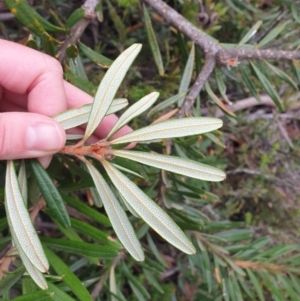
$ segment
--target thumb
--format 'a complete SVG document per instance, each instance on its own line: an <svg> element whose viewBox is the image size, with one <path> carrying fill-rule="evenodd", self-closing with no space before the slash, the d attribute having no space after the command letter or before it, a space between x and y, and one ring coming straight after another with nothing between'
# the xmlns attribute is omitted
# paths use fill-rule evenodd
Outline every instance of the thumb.
<svg viewBox="0 0 300 301"><path fill-rule="evenodd" d="M46 116L34 113L9 112L0 114L0 160L11 159L34 158L48 156L57 152L64 146L66 139L66 135L64 130L60 125L51 118Z"/></svg>

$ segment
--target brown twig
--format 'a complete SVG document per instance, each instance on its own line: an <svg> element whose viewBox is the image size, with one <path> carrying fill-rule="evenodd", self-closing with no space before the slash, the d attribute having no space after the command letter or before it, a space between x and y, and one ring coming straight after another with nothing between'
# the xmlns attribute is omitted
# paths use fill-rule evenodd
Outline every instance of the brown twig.
<svg viewBox="0 0 300 301"><path fill-rule="evenodd" d="M81 143L79 144L67 146L69 145L67 145L60 150L59 153L64 154L75 156L79 158L83 158L83 156L91 156L101 161L103 159L110 159L112 158L111 149L111 143L104 140L101 140L96 143L91 144L86 146Z"/></svg>
<svg viewBox="0 0 300 301"><path fill-rule="evenodd" d="M163 1L161 0L144 0L149 6L156 10L156 12L160 15L167 21L177 28L181 32L193 41L197 45L206 53L210 52L212 55L216 55L221 48L220 46L215 43L213 39L212 39L206 34L198 28L185 19L182 15L177 12Z"/></svg>
<svg viewBox="0 0 300 301"><path fill-rule="evenodd" d="M192 87L190 91L186 97L184 102L179 111L177 115L178 118L184 117L192 106L194 102L194 101L199 94L209 77L213 71L216 64L216 60L214 56L207 53L205 62L203 67Z"/></svg>
<svg viewBox="0 0 300 301"><path fill-rule="evenodd" d="M207 61L208 57L213 62L213 57L216 62L217 66L225 66L227 67L236 66L240 60L247 59L300 59L300 51L289 51L266 49L261 50L255 49L227 49L223 47L200 29L196 27L163 1L161 0L142 0L151 7L168 22L189 38L192 41L203 50ZM200 73L189 94L186 98L178 115L180 117L189 112L197 96L202 89L203 85L199 87L199 77L203 81L205 72L207 81L209 75L212 71L209 73L202 70ZM208 68L207 64L205 63L203 68ZM199 90L198 94L195 93Z"/></svg>
<svg viewBox="0 0 300 301"><path fill-rule="evenodd" d="M239 100L234 104L230 106L229 107L232 112L236 112L242 110L243 110L254 107L255 106L266 106L270 107L275 108L276 106L274 102L269 95L260 95L260 101L259 103L255 97L251 97ZM292 103L289 100L286 109L286 111L295 111L300 109L300 102ZM219 108L217 108L214 113L214 117L218 117L219 118L224 116L225 115L223 111ZM201 111L202 116L210 116L211 114L209 108L203 108ZM292 119L292 114L291 117Z"/></svg>
<svg viewBox="0 0 300 301"><path fill-rule="evenodd" d="M290 60L295 59L300 59L300 51L289 51L269 49L221 49L217 54L217 60L219 65L222 66L227 66L229 60L238 59L236 60L251 59L286 59Z"/></svg>
<svg viewBox="0 0 300 301"><path fill-rule="evenodd" d="M69 46L73 44L77 44L79 40L85 29L93 19L94 17L94 12L96 7L99 2L99 0L86 0L82 7L83 8L85 12L84 17L73 26L69 37L65 40L58 53L58 59L61 63L65 60L66 56L66 51Z"/></svg>
<svg viewBox="0 0 300 301"><path fill-rule="evenodd" d="M289 267L283 265L275 264L270 263L256 262L241 260L234 260L234 263L238 266L244 269L250 269L254 271L267 271L273 273L286 273L290 270ZM291 270L295 273L299 274L299 271L295 269Z"/></svg>

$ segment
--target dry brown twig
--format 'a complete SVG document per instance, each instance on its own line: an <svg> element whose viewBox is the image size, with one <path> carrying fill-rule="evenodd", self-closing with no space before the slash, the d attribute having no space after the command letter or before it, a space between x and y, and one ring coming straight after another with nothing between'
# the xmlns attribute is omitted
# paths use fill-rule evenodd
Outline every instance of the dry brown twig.
<svg viewBox="0 0 300 301"><path fill-rule="evenodd" d="M85 29L93 19L95 10L100 0L86 0L82 7L85 11L84 16L81 20L76 23L72 28L69 38L66 39L60 49L58 55L58 59L61 63L65 60L66 56L66 51L69 46L73 44L77 44L79 40Z"/></svg>
<svg viewBox="0 0 300 301"><path fill-rule="evenodd" d="M288 51L268 49L258 50L260 49L226 49L213 40L200 29L196 27L163 1L161 0L143 0L146 4L152 8L168 22L174 26L177 30L181 32L197 45L201 49L202 49L205 55L205 62L203 67L196 80L185 99L185 100L177 115L179 118L189 114L196 98L200 92L214 69L216 65L220 67L224 66L227 67L236 66L240 60L247 59L300 59L300 51Z"/></svg>

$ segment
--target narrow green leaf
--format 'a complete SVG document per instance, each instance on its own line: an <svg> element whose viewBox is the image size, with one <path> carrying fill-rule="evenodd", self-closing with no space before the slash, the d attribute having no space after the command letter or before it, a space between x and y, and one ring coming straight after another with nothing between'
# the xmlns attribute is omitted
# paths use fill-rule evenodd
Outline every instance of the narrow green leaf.
<svg viewBox="0 0 300 301"><path fill-rule="evenodd" d="M243 83L244 83L247 88L248 88L250 92L256 99L259 103L261 103L261 99L259 94L258 94L255 86L252 80L249 78L250 76L251 75L247 74L246 69L244 66L240 65L239 64L238 68L242 76Z"/></svg>
<svg viewBox="0 0 300 301"><path fill-rule="evenodd" d="M186 118L170 120L154 124L138 130L131 132L130 133L115 139L111 141L112 145L123 143L137 142L144 141L148 141L160 139L180 137L184 137L193 135L197 135L215 130L221 127L223 124L222 120L216 118L204 117L189 117L191 118Z"/></svg>
<svg viewBox="0 0 300 301"><path fill-rule="evenodd" d="M300 294L300 283L299 279L300 280L298 276L294 275L291 273L288 275L291 281L292 286L297 292L299 296Z"/></svg>
<svg viewBox="0 0 300 301"><path fill-rule="evenodd" d="M97 90L93 83L89 81L84 79L76 74L76 73L69 69L64 74L64 78L69 82L77 87L83 91L84 91L90 95L93 96L95 95Z"/></svg>
<svg viewBox="0 0 300 301"><path fill-rule="evenodd" d="M269 236L267 236L259 238L253 242L249 245L249 249L253 249L252 248L256 250L260 250L261 249L265 246L271 242L271 240Z"/></svg>
<svg viewBox="0 0 300 301"><path fill-rule="evenodd" d="M73 293L77 296L79 300L84 301L93 301L89 293L82 283L69 268L62 259L46 247L44 247L44 250L49 260L50 264L54 270L57 274L62 276L63 274L62 281L65 283L69 286Z"/></svg>
<svg viewBox="0 0 300 301"><path fill-rule="evenodd" d="M47 259L44 253L37 234L33 226L28 212L25 206L23 198L20 189L13 162L12 160L8 160L6 170L5 195L5 206L8 222L13 236L14 233L15 242L19 251L21 248L25 255L37 269L43 272L47 272L49 265Z"/></svg>
<svg viewBox="0 0 300 301"><path fill-rule="evenodd" d="M157 258L157 260L154 260L150 259L150 256L146 256L145 259L145 261L141 264L146 268L152 270L156 272L160 272L160 273L164 272L167 267L167 265L165 261L164 261L160 255L158 250L155 245L154 245L156 249L159 256L155 258ZM153 252L152 248L151 247L151 252ZM148 226L146 223L145 225L148 227ZM147 234L147 239L148 237L148 232ZM153 240L152 241L153 243Z"/></svg>
<svg viewBox="0 0 300 301"><path fill-rule="evenodd" d="M241 287L247 295L252 299L249 300L255 300L252 287L250 285L249 287L248 281L245 281L245 277L243 277L238 274L235 276L237 276L238 282Z"/></svg>
<svg viewBox="0 0 300 301"><path fill-rule="evenodd" d="M184 70L180 84L179 91L178 89L178 94L180 94L188 90L191 82L194 67L195 55L195 47L193 43L192 45L188 59ZM180 100L179 98L178 105L180 108L183 103L184 99L184 97L183 96Z"/></svg>
<svg viewBox="0 0 300 301"><path fill-rule="evenodd" d="M92 107L92 104L86 104L86 105L79 107L73 108L66 111L60 113L54 116L53 119L61 124L61 125L65 130L79 126L88 122L89 115ZM109 115L114 113L122 109L128 105L128 100L124 98L120 98L118 99L114 99L106 114L107 115Z"/></svg>
<svg viewBox="0 0 300 301"><path fill-rule="evenodd" d="M78 212L85 215L94 221L105 226L111 226L110 220L103 214L94 209L80 201L75 198L69 196L64 194L62 194L63 199L72 207L76 209Z"/></svg>
<svg viewBox="0 0 300 301"><path fill-rule="evenodd" d="M1 238L0 239L0 252L4 251L4 249L7 245L8 246L9 243L11 243L11 238L10 236L6 236Z"/></svg>
<svg viewBox="0 0 300 301"><path fill-rule="evenodd" d="M263 282L264 282L271 294L273 299L277 301L286 300L286 299L283 295L282 289L281 288L278 284L275 278L271 274L267 275L265 274L267 273L261 273L261 277Z"/></svg>
<svg viewBox="0 0 300 301"><path fill-rule="evenodd" d="M108 10L110 17L113 22L118 33L119 38L118 41L122 44L124 44L126 40L126 29L124 24L117 12L116 10L109 0L106 0L106 1L108 5Z"/></svg>
<svg viewBox="0 0 300 301"><path fill-rule="evenodd" d="M164 109L169 107L173 104L177 102L180 99L185 97L187 93L187 91L184 91L184 92L177 94L161 102L150 110L147 116L149 117L153 115L153 114L158 112Z"/></svg>
<svg viewBox="0 0 300 301"><path fill-rule="evenodd" d="M159 293L164 294L164 291L160 284L158 283L157 278L153 275L151 271L148 270L143 268L143 273L147 279L148 281Z"/></svg>
<svg viewBox="0 0 300 301"><path fill-rule="evenodd" d="M284 22L279 24L274 28L258 43L257 47L260 48L267 44L276 38L284 29L288 22Z"/></svg>
<svg viewBox="0 0 300 301"><path fill-rule="evenodd" d="M226 90L227 88L225 83L224 82L221 72L217 68L213 71L215 71L215 78L217 85L219 91L224 101L226 101L226 103L229 103L229 100L226 94Z"/></svg>
<svg viewBox="0 0 300 301"><path fill-rule="evenodd" d="M113 98L127 71L131 65L133 61L141 49L141 44L134 44L124 51L114 62L106 73L100 84L93 103L85 133L84 139L82 140L86 141L92 134L102 120L111 104Z"/></svg>
<svg viewBox="0 0 300 301"><path fill-rule="evenodd" d="M246 269L246 271L253 285L258 297L260 301L265 301L263 293L260 285L258 281L258 280L254 274L250 269Z"/></svg>
<svg viewBox="0 0 300 301"><path fill-rule="evenodd" d="M123 264L122 269L127 279L132 282L132 283L135 287L147 300L151 298L150 294L148 292L142 284L130 271L126 264Z"/></svg>
<svg viewBox="0 0 300 301"><path fill-rule="evenodd" d="M145 221L147 223L158 233L171 244L188 254L192 254L196 252L194 247L183 232L165 212L155 203L139 188L125 176L105 160L102 163L112 181L124 198Z"/></svg>
<svg viewBox="0 0 300 301"><path fill-rule="evenodd" d="M13 299L15 301L52 301L52 293L48 294L50 293L42 291L37 291L27 294L23 295Z"/></svg>
<svg viewBox="0 0 300 301"><path fill-rule="evenodd" d="M54 46L53 40L49 34L45 32L41 35L41 37L42 45L45 53L53 57L55 57L56 54Z"/></svg>
<svg viewBox="0 0 300 301"><path fill-rule="evenodd" d="M250 61L251 66L256 75L261 83L266 92L272 99L278 108L282 111L284 110L283 105L281 101L280 97L269 81L261 71Z"/></svg>
<svg viewBox="0 0 300 301"><path fill-rule="evenodd" d="M153 56L156 65L160 76L163 76L165 72L164 69L162 57L156 37L154 29L153 29L151 20L146 6L143 3L143 12L145 27L149 43Z"/></svg>
<svg viewBox="0 0 300 301"><path fill-rule="evenodd" d="M165 267L166 269L167 267L167 265L165 261L162 257L150 234L149 235L149 231L147 231L146 236L148 245L151 251L155 257L156 258L155 263L159 265L159 269L160 272L163 272ZM155 269L155 264L152 261L149 257L146 257L146 261L144 261L150 265L148 266L150 266ZM157 269L158 267L158 266L156 266ZM147 226L149 227L148 224Z"/></svg>
<svg viewBox="0 0 300 301"><path fill-rule="evenodd" d="M290 282L289 284L288 278L284 275L281 275L277 274L277 278L278 282L282 284L289 296L292 301L299 301L299 296L295 291L292 286Z"/></svg>
<svg viewBox="0 0 300 301"><path fill-rule="evenodd" d="M74 48L72 53L70 54L74 56L74 58L70 59L69 60L69 66L71 71L72 71L82 79L87 82L89 82L89 80L86 74L86 73L81 56L80 55L78 52L77 46L73 45L77 48L76 49ZM67 54L67 51L69 48L66 51ZM71 52L72 50L72 49L70 50Z"/></svg>
<svg viewBox="0 0 300 301"><path fill-rule="evenodd" d="M22 160L18 176L18 180L21 192L24 202L25 206L27 207L28 196L27 183L27 178L26 171L25 162L26 161Z"/></svg>
<svg viewBox="0 0 300 301"><path fill-rule="evenodd" d="M62 290L57 286L51 282L48 282L48 290L49 294L50 292L54 293L52 297L52 300L55 301L76 301L71 296Z"/></svg>
<svg viewBox="0 0 300 301"><path fill-rule="evenodd" d="M128 282L131 289L133 293L138 301L145 301L147 300L141 292L135 285L132 281L129 280Z"/></svg>
<svg viewBox="0 0 300 301"><path fill-rule="evenodd" d="M76 23L84 17L85 10L81 7L77 9L73 11L73 12L69 17L66 22L66 27L69 28L73 27Z"/></svg>
<svg viewBox="0 0 300 301"><path fill-rule="evenodd" d="M25 272L25 268L24 266L20 266L19 268L11 272L7 273L5 277L0 281L0 295L2 295L10 289L21 277L24 273Z"/></svg>
<svg viewBox="0 0 300 301"><path fill-rule="evenodd" d="M102 23L104 19L103 14L103 3L101 0L97 5L95 10L97 15L98 20L101 24Z"/></svg>
<svg viewBox="0 0 300 301"><path fill-rule="evenodd" d="M292 15L295 21L300 24L300 17L298 11L297 13L297 8L299 7L295 2L291 2L290 6L291 5L290 9L291 8Z"/></svg>
<svg viewBox="0 0 300 301"><path fill-rule="evenodd" d="M292 60L293 65L292 63L293 70L298 80L298 84L300 85L300 65L299 61L295 60Z"/></svg>
<svg viewBox="0 0 300 301"><path fill-rule="evenodd" d="M119 239L131 255L134 258L138 261L144 261L144 254L139 241L136 236L133 228L126 215L126 214L111 190L99 172L90 162L86 160L85 162L94 181L96 187L102 199L103 204L108 215L111 221L113 227Z"/></svg>
<svg viewBox="0 0 300 301"><path fill-rule="evenodd" d="M255 35L257 31L263 23L261 20L259 22L258 20L246 34L238 44L236 47L237 48L241 47L242 46L246 43Z"/></svg>
<svg viewBox="0 0 300 301"><path fill-rule="evenodd" d="M32 32L41 37L45 31L50 32L65 32L66 29L55 26L49 22L36 12L26 1L22 0L5 0L5 3L18 20L32 31Z"/></svg>
<svg viewBox="0 0 300 301"><path fill-rule="evenodd" d="M83 242L83 240L76 232L76 231L71 228L65 228L54 218L50 215L51 218L54 223L57 227L60 232L70 240L75 241ZM99 264L99 257L90 257L90 255L87 259L94 265L98 266ZM49 209L47 213L49 214Z"/></svg>
<svg viewBox="0 0 300 301"><path fill-rule="evenodd" d="M187 64L186 63L188 59L188 54L187 45L186 41L185 41L183 36L179 30L176 35L177 39L177 43L180 55L181 55L182 60L183 64Z"/></svg>
<svg viewBox="0 0 300 301"><path fill-rule="evenodd" d="M232 301L239 301L236 298L235 291L233 287L233 283L232 282L231 277L226 277L224 280L223 284L225 284L226 290L226 296L225 300Z"/></svg>
<svg viewBox="0 0 300 301"><path fill-rule="evenodd" d="M117 250L108 246L97 245L97 244L63 239L47 238L43 237L41 240L43 244L51 248L69 253L72 253L84 256L95 257L103 259L110 259L116 257L118 254Z"/></svg>
<svg viewBox="0 0 300 301"><path fill-rule="evenodd" d="M30 160L31 166L42 194L49 208L53 213L58 221L66 228L71 226L70 219L62 198L60 194L49 175L37 160L33 159Z"/></svg>
<svg viewBox="0 0 300 301"><path fill-rule="evenodd" d="M72 224L72 228L73 228L79 232L105 245L108 245L113 248L118 249L120 248L120 244L116 242L113 242L108 239L108 234L98 229L93 226L86 223L77 219L71 218Z"/></svg>
<svg viewBox="0 0 300 301"><path fill-rule="evenodd" d="M104 68L108 68L112 65L113 61L102 55L96 52L84 44L80 42L79 43L79 49L94 63Z"/></svg>
<svg viewBox="0 0 300 301"><path fill-rule="evenodd" d="M250 239L253 235L253 232L249 229L233 229L231 230L227 230L217 233L214 234L214 236L225 239L227 241L233 242L237 241Z"/></svg>
<svg viewBox="0 0 300 301"><path fill-rule="evenodd" d="M45 31L42 25L41 24L35 17L36 12L35 12L26 2L24 6L24 0L19 1L15 0L5 0L5 3L7 6L19 21L27 27L35 34L40 37Z"/></svg>
<svg viewBox="0 0 300 301"><path fill-rule="evenodd" d="M279 244L281 245L276 245L263 251L261 251L257 254L256 258L272 258L273 260L283 255L287 254L296 250L300 247L299 246L295 244L293 245Z"/></svg>
<svg viewBox="0 0 300 301"><path fill-rule="evenodd" d="M190 177L203 180L210 181L219 181L224 180L226 176L224 172L216 168L191 160L178 157L158 154L144 152L121 150L112 150L113 155L133 160L137 162L151 166L169 171Z"/></svg>
<svg viewBox="0 0 300 301"><path fill-rule="evenodd" d="M36 25L36 22L39 22L42 26L46 32L61 33L65 33L66 31L66 29L65 28L56 26L51 23L39 14L30 6L29 7L31 10L30 15L31 13L34 18L34 24L30 24L34 26ZM59 42L55 40L50 36L49 36L52 41L56 43L54 44L58 44ZM27 3L23 0L19 0L17 1L14 2L25 2L27 6Z"/></svg>
<svg viewBox="0 0 300 301"><path fill-rule="evenodd" d="M241 289L241 288L237 279L237 275L235 274L233 274L232 277L233 286L235 291L236 299L239 301L239 300L243 300L244 293L243 295Z"/></svg>
<svg viewBox="0 0 300 301"><path fill-rule="evenodd" d="M276 75L281 79L290 85L293 89L297 91L298 89L297 85L290 76L289 76L284 72L273 65L269 63L265 60L264 61L264 62L274 73Z"/></svg>
<svg viewBox="0 0 300 301"><path fill-rule="evenodd" d="M223 148L226 148L226 146L220 138L215 135L211 133L206 133L202 136L206 137L216 144Z"/></svg>
<svg viewBox="0 0 300 301"><path fill-rule="evenodd" d="M22 295L23 295L34 292L37 290L37 287L33 280L28 277L24 277L21 279L22 287Z"/></svg>
<svg viewBox="0 0 300 301"><path fill-rule="evenodd" d="M205 89L208 94L215 103L217 104L219 108L227 114L231 116L235 117L235 115L230 109L230 108L225 105L212 90L208 81L207 83L206 81L205 85Z"/></svg>
<svg viewBox="0 0 300 301"><path fill-rule="evenodd" d="M157 99L159 95L159 93L155 92L151 92L153 93L148 94L128 108L119 118L118 120L107 136L106 138L107 140L117 131L125 125L135 117L141 114L145 111L152 106Z"/></svg>
<svg viewBox="0 0 300 301"><path fill-rule="evenodd" d="M246 275L242 268L241 268L237 265L230 259L226 257L224 257L224 259L233 270L237 273L242 276L245 276Z"/></svg>

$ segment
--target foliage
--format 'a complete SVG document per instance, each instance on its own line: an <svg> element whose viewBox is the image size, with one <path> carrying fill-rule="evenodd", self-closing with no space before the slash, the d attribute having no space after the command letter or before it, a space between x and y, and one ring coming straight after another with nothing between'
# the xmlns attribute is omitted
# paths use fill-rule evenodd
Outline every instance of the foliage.
<svg viewBox="0 0 300 301"><path fill-rule="evenodd" d="M68 45L64 62L65 79L95 97L94 104L64 112L54 117L66 129L88 123L84 137L69 136L68 143L45 172L34 159L7 163L5 189L0 190L6 209L0 220L2 254L0 291L5 301L18 294L17 300L150 300L299 300L299 245L289 240L275 242L267 232L259 233L255 228L270 211L249 209L246 203L258 204L262 198L268 204L273 195L264 193L271 177L273 188L282 192L273 174L275 166L283 179L286 164L279 165L284 159L278 157L279 150L297 157L299 142L296 137L287 149L279 142L269 146L267 155L263 147L256 149L258 134L264 136L261 142L273 136L266 130L273 120L256 122L245 130L236 126L247 122L247 116L236 116L228 104L231 99L241 99L251 94L259 101L262 92L267 93L281 111L288 108L300 84L299 62L263 61L244 61L235 69L217 68L197 100L193 110L194 117L172 120L203 64L202 53L178 32L172 31L154 11L136 1L102 1L96 10L102 26L89 28L101 32L92 38L87 30L81 38L81 43ZM208 1L204 3L209 13L218 12L218 20L205 30L227 47L256 48L264 47L294 49L299 45L299 10L295 2L279 1L269 7L267 1ZM38 2L34 10L23 1L5 0L7 5L17 18L31 33L25 32L17 21L3 24L6 39L23 38L24 44L57 57L61 42L68 41L68 35L83 17L82 10L71 1ZM133 104L120 115L120 121L106 139L95 145L97 152L83 152L92 146L72 143L73 139L88 139L104 116L123 109L128 101L115 95L129 99ZM194 23L197 1L167 1ZM202 116L205 107L214 110L219 107L225 114L226 127L223 134L218 131L205 133L221 126L219 119ZM109 140L110 136L128 122L136 131L118 139ZM234 180L236 165L241 170L259 171L254 178L240 177ZM219 181L225 176L216 167L223 169L228 166L230 182L223 184L209 184L203 180ZM134 150L119 149L133 140L140 142ZM133 43L143 43L143 49L123 81L126 72L140 50L140 45ZM191 255L186 255L161 239L157 233L174 246ZM35 220L37 215L40 222L33 228L30 220ZM234 147L233 141L240 144L238 150L231 151ZM50 275L43 276L50 266ZM227 145L225 162L224 141ZM6 168L1 164L2 175ZM143 112L151 107L147 115ZM290 195L282 193L285 199ZM31 209L29 215L25 206Z"/></svg>

